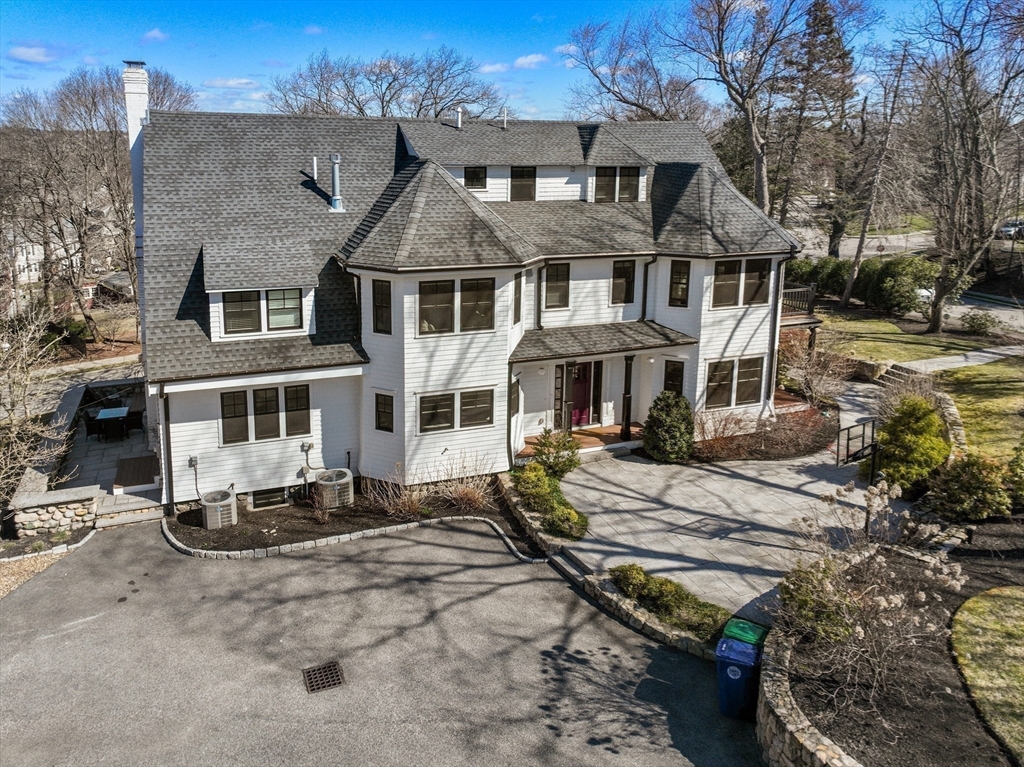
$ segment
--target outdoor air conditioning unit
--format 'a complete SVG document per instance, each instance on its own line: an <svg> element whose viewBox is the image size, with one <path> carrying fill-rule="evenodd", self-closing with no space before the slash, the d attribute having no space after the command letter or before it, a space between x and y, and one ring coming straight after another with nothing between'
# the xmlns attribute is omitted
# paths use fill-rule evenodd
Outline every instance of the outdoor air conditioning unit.
<svg viewBox="0 0 1024 767"><path fill-rule="evenodd" d="M216 529L237 523L236 497L233 490L221 490L203 494L201 498L203 517L203 525L205 529Z"/></svg>
<svg viewBox="0 0 1024 767"><path fill-rule="evenodd" d="M317 477L318 491L329 509L353 505L354 500L353 476L351 471L347 469L326 470Z"/></svg>

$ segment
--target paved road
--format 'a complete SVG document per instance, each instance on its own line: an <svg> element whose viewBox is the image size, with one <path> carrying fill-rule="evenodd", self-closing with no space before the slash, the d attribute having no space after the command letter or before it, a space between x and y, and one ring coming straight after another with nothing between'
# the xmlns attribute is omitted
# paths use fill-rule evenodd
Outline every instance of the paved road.
<svg viewBox="0 0 1024 767"><path fill-rule="evenodd" d="M484 526L460 523L256 561L198 561L170 551L154 523L104 532L0 601L0 764L9 765L417 765L694 765L698 767L758 765L752 726L719 717L713 665L654 644L608 617L580 597L546 565L519 564ZM347 678L345 686L308 696L299 669L339 658Z"/></svg>

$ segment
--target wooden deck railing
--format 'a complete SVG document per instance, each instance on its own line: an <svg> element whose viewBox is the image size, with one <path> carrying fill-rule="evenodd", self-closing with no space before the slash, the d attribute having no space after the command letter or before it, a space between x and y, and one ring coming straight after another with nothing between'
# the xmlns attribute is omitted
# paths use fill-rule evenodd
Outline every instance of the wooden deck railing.
<svg viewBox="0 0 1024 767"><path fill-rule="evenodd" d="M782 315L812 315L814 311L816 295L816 282L808 286L786 281L782 293Z"/></svg>

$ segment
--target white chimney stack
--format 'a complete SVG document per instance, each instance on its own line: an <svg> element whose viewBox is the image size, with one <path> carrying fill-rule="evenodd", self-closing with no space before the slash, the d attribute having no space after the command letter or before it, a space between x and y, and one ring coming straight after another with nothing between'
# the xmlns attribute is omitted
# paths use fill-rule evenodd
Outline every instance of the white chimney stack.
<svg viewBox="0 0 1024 767"><path fill-rule="evenodd" d="M134 218L135 222L135 254L137 273L141 336L145 344L145 326L143 270L144 258L143 177L143 139L142 128L148 121L148 105L149 97L148 74L144 69L145 61L124 61L126 67L122 74L125 98L128 135L132 175Z"/></svg>
<svg viewBox="0 0 1024 767"><path fill-rule="evenodd" d="M507 107L503 107L503 130L507 130Z"/></svg>
<svg viewBox="0 0 1024 767"><path fill-rule="evenodd" d="M343 206L340 191L340 165L341 155L336 153L330 155L330 159L332 166L332 181L331 212L345 213Z"/></svg>
<svg viewBox="0 0 1024 767"><path fill-rule="evenodd" d="M461 130L462 126L462 108L460 105L456 110L456 128Z"/></svg>
<svg viewBox="0 0 1024 767"><path fill-rule="evenodd" d="M318 159L315 155L312 159L312 180L317 183L318 180Z"/></svg>

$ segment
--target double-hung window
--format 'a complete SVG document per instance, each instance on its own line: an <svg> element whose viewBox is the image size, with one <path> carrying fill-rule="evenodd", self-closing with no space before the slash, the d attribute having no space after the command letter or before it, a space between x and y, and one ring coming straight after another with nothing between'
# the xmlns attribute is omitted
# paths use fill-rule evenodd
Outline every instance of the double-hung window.
<svg viewBox="0 0 1024 767"><path fill-rule="evenodd" d="M490 330L494 328L494 307L495 281L492 277L487 279L471 279L461 280L460 287L460 327L460 331Z"/></svg>
<svg viewBox="0 0 1024 767"><path fill-rule="evenodd" d="M595 171L595 202L599 203L624 202L633 202L638 201L639 189L639 167L597 167Z"/></svg>
<svg viewBox="0 0 1024 767"><path fill-rule="evenodd" d="M621 167L619 171L618 198L618 202L633 202L638 201L639 183L639 167Z"/></svg>
<svg viewBox="0 0 1024 767"><path fill-rule="evenodd" d="M280 423L278 388L253 389L253 404L255 435L255 440L275 439L280 437Z"/></svg>
<svg viewBox="0 0 1024 767"><path fill-rule="evenodd" d="M284 400L283 423L285 436L292 437L310 434L310 393L308 384L252 389L252 416L250 420L248 403L250 394L247 390L220 393L222 445L249 442L251 433L255 440L267 440L280 438L282 423L281 399L282 391Z"/></svg>
<svg viewBox="0 0 1024 767"><path fill-rule="evenodd" d="M569 286L570 268L569 263L549 265L546 271L545 290L545 309L569 308Z"/></svg>
<svg viewBox="0 0 1024 767"><path fill-rule="evenodd" d="M514 276L514 307L513 324L517 324L521 322L522 318L523 292L523 272L517 272Z"/></svg>
<svg viewBox="0 0 1024 767"><path fill-rule="evenodd" d="M771 259L749 259L745 262L744 279L744 296L743 303L747 305L768 303L768 292L771 263Z"/></svg>
<svg viewBox="0 0 1024 767"><path fill-rule="evenodd" d="M247 402L247 391L235 391L220 393L221 400L222 440L223 444L231 444L247 442L249 437Z"/></svg>
<svg viewBox="0 0 1024 767"><path fill-rule="evenodd" d="M240 291L238 292L228 292L223 294L224 324L224 330L225 334L261 332L260 307L260 291Z"/></svg>
<svg viewBox="0 0 1024 767"><path fill-rule="evenodd" d="M494 424L494 389L481 390L419 396L419 429L420 433L488 426ZM456 412L458 421L456 425Z"/></svg>
<svg viewBox="0 0 1024 767"><path fill-rule="evenodd" d="M372 284L373 325L373 332L390 335L392 331L391 282L387 280L381 280L373 279Z"/></svg>
<svg viewBox="0 0 1024 767"><path fill-rule="evenodd" d="M454 429L455 394L446 394L422 396L420 400L420 433L426 433Z"/></svg>
<svg viewBox="0 0 1024 767"><path fill-rule="evenodd" d="M302 304L301 289L267 290L267 327L270 331L302 328Z"/></svg>
<svg viewBox="0 0 1024 767"><path fill-rule="evenodd" d="M460 411L459 420L460 428L493 424L493 389L486 390L462 392L460 396Z"/></svg>
<svg viewBox="0 0 1024 767"><path fill-rule="evenodd" d="M705 409L720 408L761 403L764 371L764 357L755 357L736 360L727 360L709 363L705 403Z"/></svg>
<svg viewBox="0 0 1024 767"><path fill-rule="evenodd" d="M742 262L738 260L731 260L727 261L717 261L714 265L714 280L712 302L712 307L736 306L739 301L739 295L741 268Z"/></svg>
<svg viewBox="0 0 1024 767"><path fill-rule="evenodd" d="M669 306L674 307L687 307L690 279L690 261L673 260L671 263L671 269L669 291Z"/></svg>
<svg viewBox="0 0 1024 767"><path fill-rule="evenodd" d="M715 263L712 306L716 308L743 305L767 304L769 300L769 288L772 262L768 257L755 259L719 261Z"/></svg>
<svg viewBox="0 0 1024 767"><path fill-rule="evenodd" d="M308 385L284 386L285 412L285 428L286 436L293 436L310 434L310 412L309 389Z"/></svg>
<svg viewBox="0 0 1024 767"><path fill-rule="evenodd" d="M513 166L511 169L511 180L510 201L532 201L536 199L536 167L519 167Z"/></svg>
<svg viewBox="0 0 1024 767"><path fill-rule="evenodd" d="M683 395L684 375L684 362L677 360L666 360L665 365L663 390L673 392L681 396Z"/></svg>
<svg viewBox="0 0 1024 767"><path fill-rule="evenodd" d="M634 302L635 264L635 260L617 261L613 263L612 293L611 304L629 304Z"/></svg>
<svg viewBox="0 0 1024 767"><path fill-rule="evenodd" d="M394 432L394 396L389 394L375 393L375 429L386 432Z"/></svg>
<svg viewBox="0 0 1024 767"><path fill-rule="evenodd" d="M454 294L455 284L453 280L419 282L419 314L420 334L434 334L454 332Z"/></svg>
<svg viewBox="0 0 1024 767"><path fill-rule="evenodd" d="M616 167L598 167L595 171L595 203L608 203L615 202L616 198Z"/></svg>

